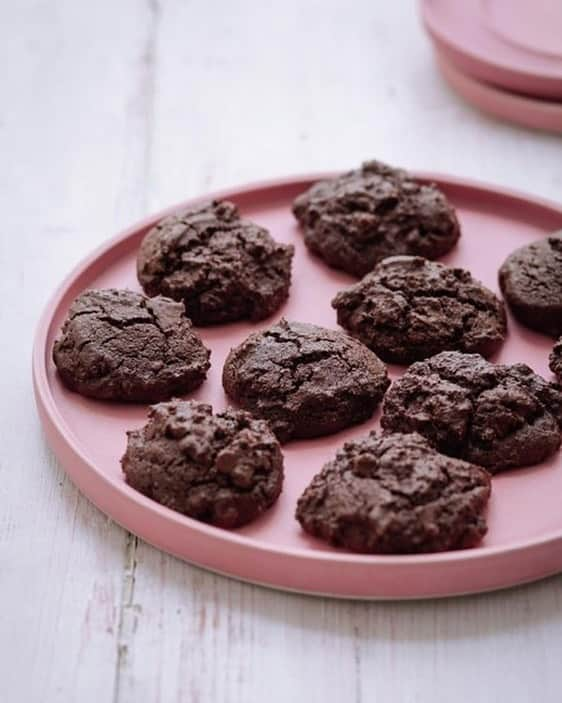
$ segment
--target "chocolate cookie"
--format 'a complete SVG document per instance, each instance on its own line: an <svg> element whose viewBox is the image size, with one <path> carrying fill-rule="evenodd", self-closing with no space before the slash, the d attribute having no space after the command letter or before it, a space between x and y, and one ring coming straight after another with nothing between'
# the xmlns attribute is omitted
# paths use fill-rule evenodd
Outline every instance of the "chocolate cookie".
<svg viewBox="0 0 562 703"><path fill-rule="evenodd" d="M223 370L223 385L227 394L235 401L258 417L266 419L279 439L285 441L294 438L309 438L334 433L348 426L362 422L371 416L389 384L385 367L375 354L355 340L340 332L308 324L283 320L264 331L252 334L239 346L230 351Z"/></svg>
<svg viewBox="0 0 562 703"><path fill-rule="evenodd" d="M394 434L380 435L372 431L368 436L345 444L333 461L327 463L306 489L297 504L296 516L305 531L332 544L358 552L383 554L433 552L471 547L478 543L487 530L484 512L491 490L490 476L484 469L464 461L439 454L420 434Z"/></svg>
<svg viewBox="0 0 562 703"><path fill-rule="evenodd" d="M291 265L294 247L276 242L264 228L241 218L235 205L229 202L215 202L166 217L148 233L142 242L137 261L138 278L145 292L150 295L162 294L184 302L187 314L196 325L212 325L244 319L261 320L276 311L288 296L291 278Z"/></svg>
<svg viewBox="0 0 562 703"><path fill-rule="evenodd" d="M419 257L399 256L385 259L359 282L336 296L331 305L336 309L339 324L374 351L385 361L397 363L410 363L445 350L477 352L487 357L495 352L504 341L506 333L506 317L503 303L489 290L472 278L469 272L459 268L453 268Z"/></svg>
<svg viewBox="0 0 562 703"><path fill-rule="evenodd" d="M549 358L550 364L550 368L555 375L562 381L562 337L560 337L554 346Z"/></svg>
<svg viewBox="0 0 562 703"><path fill-rule="evenodd" d="M209 368L209 352L185 315L183 305L163 297L150 298L128 290L106 289L86 291L73 302L53 350L53 358L62 381L71 389L83 395L100 399L142 403L154 402L190 392L202 384Z"/></svg>
<svg viewBox="0 0 562 703"><path fill-rule="evenodd" d="M493 365L476 354L463 354L459 352L443 352L433 357L413 364L404 375L392 385L385 397L381 426L389 431L406 433L416 431L426 437L438 450L488 468L493 473L505 469L539 463L560 448L562 420L562 388L556 384L547 382L524 364L506 365Z"/></svg>
<svg viewBox="0 0 562 703"><path fill-rule="evenodd" d="M514 316L525 326L554 337L562 335L562 231L545 239L537 241L516 250L506 259L499 272L499 282L504 295Z"/></svg>
<svg viewBox="0 0 562 703"><path fill-rule="evenodd" d="M255 519L276 501L282 489L283 475L283 458L279 444L264 421L253 419L249 413L229 409L213 415L211 406L199 402L173 400L150 407L148 423L141 429L128 432L127 449L121 461L127 483L148 497L169 508L201 521L226 528L238 527Z"/></svg>
<svg viewBox="0 0 562 703"><path fill-rule="evenodd" d="M376 161L363 163L360 169L351 171L333 179L317 183L293 202L293 213L303 228L305 242L310 251L324 259L330 266L360 277L371 271L376 263L389 256L403 254L417 255L432 259L442 256L454 246L461 234L454 210L440 190L434 185L423 185L405 172Z"/></svg>

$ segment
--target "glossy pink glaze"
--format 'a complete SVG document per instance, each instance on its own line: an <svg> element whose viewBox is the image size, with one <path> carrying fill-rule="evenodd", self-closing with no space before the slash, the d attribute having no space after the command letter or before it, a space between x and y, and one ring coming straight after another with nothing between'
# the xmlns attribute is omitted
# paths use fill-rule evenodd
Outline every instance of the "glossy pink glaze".
<svg viewBox="0 0 562 703"><path fill-rule="evenodd" d="M481 110L503 120L526 127L554 132L562 134L562 102L557 103L513 94L478 81L462 72L442 54L436 49L436 58L440 69L449 84L465 99Z"/></svg>
<svg viewBox="0 0 562 703"><path fill-rule="evenodd" d="M164 213L156 214L104 244L73 271L48 304L38 327L33 354L33 375L38 408L48 441L75 484L102 510L125 527L156 546L190 562L249 581L285 589L347 597L372 598L405 598L453 595L503 587L539 578L562 569L562 463L559 454L541 466L509 472L494 479L494 489L488 515L490 530L484 542L476 549L424 556L366 556L345 553L304 535L293 516L297 497L314 474L345 440L359 436L378 425L378 416L360 426L328 438L290 443L284 447L286 472L285 490L276 506L255 523L232 533L202 524L162 507L125 485L119 463L126 444L125 430L143 425L147 408L90 401L63 388L51 360L51 346L72 299L87 287L120 286L139 290L135 274L135 254L142 236ZM227 404L220 382L222 363L231 346L238 344L251 331L266 326L282 315L336 328L336 319L329 302L336 291L353 279L330 269L307 253L290 211L291 200L317 179L303 177L220 193L216 196L235 200L244 214L267 227L278 240L295 243L294 281L288 303L271 320L255 325L242 323L201 330L205 342L212 350L210 378L193 397L210 402L218 410ZM468 268L486 284L497 291L496 270L509 251L562 226L562 208L524 197L452 179L434 177L457 207L464 234L457 248L443 261ZM509 362L524 361L548 378L547 359L551 341L510 321L510 338L495 360ZM403 370L396 366L390 370L394 377Z"/></svg>
<svg viewBox="0 0 562 703"><path fill-rule="evenodd" d="M562 3L558 0L442 0L421 0L421 6L423 21L436 47L452 61L465 73L481 81L493 84L507 90L553 100L562 100Z"/></svg>

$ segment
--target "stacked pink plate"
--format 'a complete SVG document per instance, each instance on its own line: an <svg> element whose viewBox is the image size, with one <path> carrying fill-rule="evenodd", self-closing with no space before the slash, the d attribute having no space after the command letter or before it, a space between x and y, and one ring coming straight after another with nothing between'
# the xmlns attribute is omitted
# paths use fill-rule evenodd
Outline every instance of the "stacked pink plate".
<svg viewBox="0 0 562 703"><path fill-rule="evenodd" d="M421 5L424 24L433 42L439 67L447 81L459 94L482 110L498 117L524 126L562 133L562 0L442 0L422 0Z"/></svg>

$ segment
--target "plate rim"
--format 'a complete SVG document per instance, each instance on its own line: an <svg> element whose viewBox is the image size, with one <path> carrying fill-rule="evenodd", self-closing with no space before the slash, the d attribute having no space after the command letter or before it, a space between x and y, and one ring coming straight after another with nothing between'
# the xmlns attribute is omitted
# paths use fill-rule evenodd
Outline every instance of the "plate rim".
<svg viewBox="0 0 562 703"><path fill-rule="evenodd" d="M32 351L32 375L36 401L42 426L47 436L48 442L67 475L77 484L50 435L47 419L52 424L58 440L67 446L97 478L127 501L132 501L140 509L173 524L174 529L180 526L225 545L231 544L265 554L335 566L344 564L377 567L428 567L439 564L462 564L562 544L562 528L527 540L520 540L512 544L428 554L406 555L369 555L348 553L343 551L325 551L273 545L264 541L202 523L163 506L128 487L125 483L99 470L94 462L85 455L73 434L66 425L51 391L47 370L49 351L47 340L53 321L53 317L69 287L84 274L95 261L171 212L212 199L236 198L256 192L276 190L302 184L304 188L314 182L335 176L342 171L330 172L308 173L247 183L192 197L144 217L104 241L76 264L52 293L44 307L36 327ZM548 210L562 219L562 205L548 199L480 181L438 173L414 170L414 176L424 182L434 182L442 186L488 192L495 196ZM136 533L108 510L98 508L132 533ZM263 584L282 589L286 587L265 580ZM97 501L79 487L82 493L96 505ZM312 594L319 592L312 590L292 589ZM480 591L486 589L467 589L464 593ZM383 596L363 596L359 598L382 598ZM175 553L186 562L190 559ZM244 581L244 576L231 575Z"/></svg>
<svg viewBox="0 0 562 703"><path fill-rule="evenodd" d="M532 79L545 84L549 84L549 91L555 91L562 96L562 60L558 59L560 67L551 69L545 66L544 70L528 68L520 64L513 66L508 62L475 50L469 46L455 41L443 28L435 18L436 8L432 6L435 0L420 0L420 11L423 24L431 38L434 42L441 45L445 50L466 60L467 59L477 65L482 69L492 69L497 75L501 73L503 78L512 83L517 82L518 78L527 81ZM480 70L473 67L474 71ZM479 24L475 20L475 25Z"/></svg>
<svg viewBox="0 0 562 703"><path fill-rule="evenodd" d="M562 101L546 99L531 95L514 93L500 86L485 82L465 72L439 48L435 47L435 52L438 65L445 65L447 69L469 84L477 87L484 92L512 104L518 104L529 108L533 108L555 116L562 116Z"/></svg>
<svg viewBox="0 0 562 703"><path fill-rule="evenodd" d="M508 124L546 132L550 134L562 134L562 101L554 101L546 100L529 95L513 93L496 85L482 81L470 74L466 73L439 47L435 45L434 50L436 63L441 75L452 90L475 109Z"/></svg>

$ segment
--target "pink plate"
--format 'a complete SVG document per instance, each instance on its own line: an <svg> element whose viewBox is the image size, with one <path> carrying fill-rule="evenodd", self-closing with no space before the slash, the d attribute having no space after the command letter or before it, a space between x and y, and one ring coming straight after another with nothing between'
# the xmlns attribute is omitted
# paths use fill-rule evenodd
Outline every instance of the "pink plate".
<svg viewBox="0 0 562 703"><path fill-rule="evenodd" d="M66 471L82 492L114 520L152 544L179 557L212 570L264 585L309 593L362 598L405 598L454 595L503 587L535 579L562 570L562 463L559 455L540 466L509 472L495 478L489 513L489 533L479 548L434 555L412 556L368 556L345 553L306 536L293 517L297 497L320 467L346 439L360 436L377 425L378 416L363 425L328 438L290 443L284 447L286 478L283 494L274 508L249 527L229 532L193 521L146 498L126 485L118 463L126 444L125 430L143 425L147 408L92 401L66 390L59 381L50 357L53 341L71 302L84 288L114 286L139 289L135 274L135 255L143 234L165 213L158 213L110 240L79 265L64 282L49 303L38 326L33 355L33 375L38 408L48 440ZM443 259L448 263L467 267L495 290L497 270L506 255L515 248L562 226L562 208L536 200L458 180L434 177L457 207L464 234L455 251ZM353 279L330 269L307 253L290 211L292 199L320 177L278 181L221 193L213 197L233 199L248 217L269 228L278 240L295 243L294 279L290 299L278 315L336 328L335 315L329 304L335 292ZM218 410L227 404L220 382L222 363L229 349L252 331L274 320L257 325L242 323L201 330L205 342L212 350L210 377L193 397L210 402ZM496 360L506 362L526 361L538 372L549 377L547 361L551 340L520 327L511 319L509 339ZM395 366L391 371L394 378L401 370Z"/></svg>
<svg viewBox="0 0 562 703"><path fill-rule="evenodd" d="M425 25L437 48L465 73L479 80L496 85L507 90L550 99L562 100L562 2L557 0L450 0L422 0L422 14Z"/></svg>
<svg viewBox="0 0 562 703"><path fill-rule="evenodd" d="M439 67L446 80L460 95L479 109L496 117L522 126L554 132L562 133L562 102L557 103L514 94L476 80L458 70L440 51L436 49L436 56Z"/></svg>

